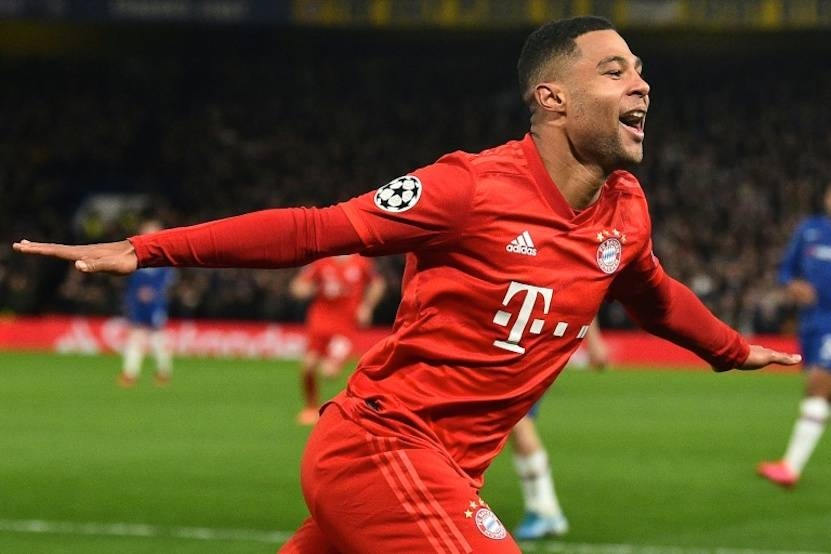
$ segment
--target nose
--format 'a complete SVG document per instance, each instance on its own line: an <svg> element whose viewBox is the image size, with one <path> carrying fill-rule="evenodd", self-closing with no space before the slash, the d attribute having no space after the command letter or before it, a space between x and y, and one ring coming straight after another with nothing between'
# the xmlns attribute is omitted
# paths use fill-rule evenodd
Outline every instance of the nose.
<svg viewBox="0 0 831 554"><path fill-rule="evenodd" d="M648 97L650 90L650 86L640 73L635 72L635 84L634 82L632 93L642 97Z"/></svg>

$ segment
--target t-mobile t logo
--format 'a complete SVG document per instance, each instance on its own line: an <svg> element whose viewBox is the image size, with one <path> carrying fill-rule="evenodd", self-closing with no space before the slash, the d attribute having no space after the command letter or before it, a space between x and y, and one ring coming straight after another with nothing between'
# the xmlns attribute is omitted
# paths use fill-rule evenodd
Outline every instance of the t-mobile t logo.
<svg viewBox="0 0 831 554"><path fill-rule="evenodd" d="M493 343L497 347L520 354L524 354L526 349L518 345L523 336L530 320L529 332L533 334L540 334L545 323L543 319L530 319L539 295L543 301L543 313L548 314L554 290L547 288L543 288L512 281L503 300L503 306L507 306L513 297L522 291L526 293L518 315L511 329L507 340L498 340ZM500 326L507 327L511 320L513 313L502 310L498 310L494 317L493 322Z"/></svg>

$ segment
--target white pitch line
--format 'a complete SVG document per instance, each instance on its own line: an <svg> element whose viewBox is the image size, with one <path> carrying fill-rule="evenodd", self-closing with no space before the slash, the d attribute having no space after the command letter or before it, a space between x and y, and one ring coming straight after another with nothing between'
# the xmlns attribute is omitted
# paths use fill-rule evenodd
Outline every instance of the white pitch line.
<svg viewBox="0 0 831 554"><path fill-rule="evenodd" d="M614 544L572 543L558 541L538 541L532 542L527 541L519 543L525 554L544 553L571 554L831 554L829 551L814 551L774 550L747 548L708 547L654 545Z"/></svg>
<svg viewBox="0 0 831 554"><path fill-rule="evenodd" d="M123 523L71 522L59 522L39 520L0 520L0 531L39 534L54 534L153 538L166 537L212 541L238 541L279 544L288 540L293 532L250 530L252 529L223 529L192 527L168 527L155 525Z"/></svg>
<svg viewBox="0 0 831 554"><path fill-rule="evenodd" d="M165 537L211 541L234 541L264 543L278 545L287 541L294 532L280 531L267 531L247 529L225 529L194 527L172 527L144 524L122 523L74 522L60 522L40 520L8 520L0 519L0 532L39 534L52 534L151 538ZM745 548L672 546L658 545L610 544L575 543L558 541L536 541L519 543L525 553L586 554L831 554L831 551L768 550Z"/></svg>

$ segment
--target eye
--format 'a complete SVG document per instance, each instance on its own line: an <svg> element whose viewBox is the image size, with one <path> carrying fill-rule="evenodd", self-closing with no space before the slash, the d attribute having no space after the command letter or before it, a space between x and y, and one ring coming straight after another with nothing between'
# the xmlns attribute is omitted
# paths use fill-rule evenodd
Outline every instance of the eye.
<svg viewBox="0 0 831 554"><path fill-rule="evenodd" d="M623 74L622 70L618 69L613 69L615 70L609 70L604 73L604 75L606 75L610 76L614 78L620 78Z"/></svg>

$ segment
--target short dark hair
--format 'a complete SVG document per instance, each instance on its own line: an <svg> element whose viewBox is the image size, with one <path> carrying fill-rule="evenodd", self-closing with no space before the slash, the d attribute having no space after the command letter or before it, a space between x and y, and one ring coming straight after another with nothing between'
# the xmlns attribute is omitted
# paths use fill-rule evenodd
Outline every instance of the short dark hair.
<svg viewBox="0 0 831 554"><path fill-rule="evenodd" d="M608 19L596 16L580 16L571 18L552 21L538 28L528 36L521 51L517 64L517 69L520 92L527 105L532 106L531 88L538 83L546 66L552 61L573 54L576 48L575 38L592 31L615 29L613 25Z"/></svg>

